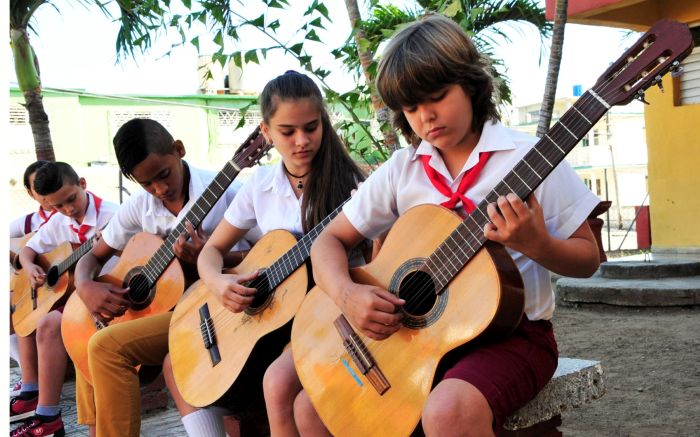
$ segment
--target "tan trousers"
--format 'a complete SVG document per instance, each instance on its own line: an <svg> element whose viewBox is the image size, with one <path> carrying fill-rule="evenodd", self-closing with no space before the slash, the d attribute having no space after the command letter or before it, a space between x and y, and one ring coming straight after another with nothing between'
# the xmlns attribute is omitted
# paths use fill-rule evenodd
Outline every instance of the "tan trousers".
<svg viewBox="0 0 700 437"><path fill-rule="evenodd" d="M161 365L168 350L168 330L172 312L148 317L110 326L94 334L88 343L88 362L93 382L92 386L76 372L76 396L78 407L78 424L95 425L98 437L136 437L140 436L141 412L141 396L137 371L138 365Z"/></svg>

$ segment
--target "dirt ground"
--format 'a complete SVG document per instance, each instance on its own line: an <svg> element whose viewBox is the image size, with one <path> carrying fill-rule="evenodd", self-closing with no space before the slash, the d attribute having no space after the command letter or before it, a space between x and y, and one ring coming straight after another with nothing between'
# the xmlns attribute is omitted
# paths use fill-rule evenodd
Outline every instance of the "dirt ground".
<svg viewBox="0 0 700 437"><path fill-rule="evenodd" d="M562 425L558 428L566 436L700 436L700 308L629 308L600 305L572 306L558 305L553 319L561 357L601 360L607 379L607 392L602 398L562 414Z"/></svg>

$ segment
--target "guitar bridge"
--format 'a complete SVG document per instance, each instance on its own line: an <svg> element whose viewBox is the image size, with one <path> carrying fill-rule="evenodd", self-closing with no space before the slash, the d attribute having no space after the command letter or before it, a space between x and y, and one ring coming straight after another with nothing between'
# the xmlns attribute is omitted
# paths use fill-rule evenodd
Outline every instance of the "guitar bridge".
<svg viewBox="0 0 700 437"><path fill-rule="evenodd" d="M364 343L360 337L355 332L345 317L341 315L334 321L334 325L338 331L343 341L343 345L360 372L365 376L379 394L383 395L391 386Z"/></svg>
<svg viewBox="0 0 700 437"><path fill-rule="evenodd" d="M216 337L212 319L211 318L207 302L199 308L200 322L200 329L204 345L209 352L211 361L213 366L217 365L221 360L220 354L216 340Z"/></svg>

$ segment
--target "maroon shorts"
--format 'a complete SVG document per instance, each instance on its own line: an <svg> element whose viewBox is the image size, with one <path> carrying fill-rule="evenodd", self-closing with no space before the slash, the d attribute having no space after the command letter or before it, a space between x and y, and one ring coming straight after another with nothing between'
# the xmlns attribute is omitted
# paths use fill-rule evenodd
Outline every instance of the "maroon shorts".
<svg viewBox="0 0 700 437"><path fill-rule="evenodd" d="M526 404L545 386L556 370L558 359L558 351L551 322L545 320L530 321L524 316L522 322L510 336L504 340L496 342L480 342L470 343L447 354L439 366L436 381L451 378L461 379L475 386L486 397L494 416L494 430L500 430L507 417Z"/></svg>

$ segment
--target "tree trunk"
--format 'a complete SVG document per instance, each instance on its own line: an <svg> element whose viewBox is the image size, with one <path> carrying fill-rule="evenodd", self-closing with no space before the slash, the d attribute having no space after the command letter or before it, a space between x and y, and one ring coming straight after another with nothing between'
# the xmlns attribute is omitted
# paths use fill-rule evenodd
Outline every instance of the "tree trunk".
<svg viewBox="0 0 700 437"><path fill-rule="evenodd" d="M55 161L55 157L50 133L48 116L45 111L41 94L41 86L37 59L29 41L28 35L25 29L11 29L10 35L16 74L19 87L25 98L25 106L29 115L29 121L34 140L37 159Z"/></svg>
<svg viewBox="0 0 700 437"><path fill-rule="evenodd" d="M354 34L354 38L358 51L361 66L366 82L370 89L370 93L371 102L381 129L384 141L384 145L393 152L399 149L400 147L396 132L390 124L389 119L389 110L381 99L376 90L373 78L369 70L373 60L371 52L362 49L361 40L365 39L365 32L357 25L361 18L356 0L345 0L347 11Z"/></svg>
<svg viewBox="0 0 700 437"><path fill-rule="evenodd" d="M55 156L50 133L48 117L44 109L42 96L40 92L30 91L24 91L25 101L25 106L29 114L29 120L34 140L37 160L55 161Z"/></svg>
<svg viewBox="0 0 700 437"><path fill-rule="evenodd" d="M557 85L563 49L564 39L564 32L567 19L568 0L557 0L556 7L551 49L546 82L542 105L540 112L539 121L537 131L537 136L542 137L549 129L551 122L553 108L556 95Z"/></svg>

